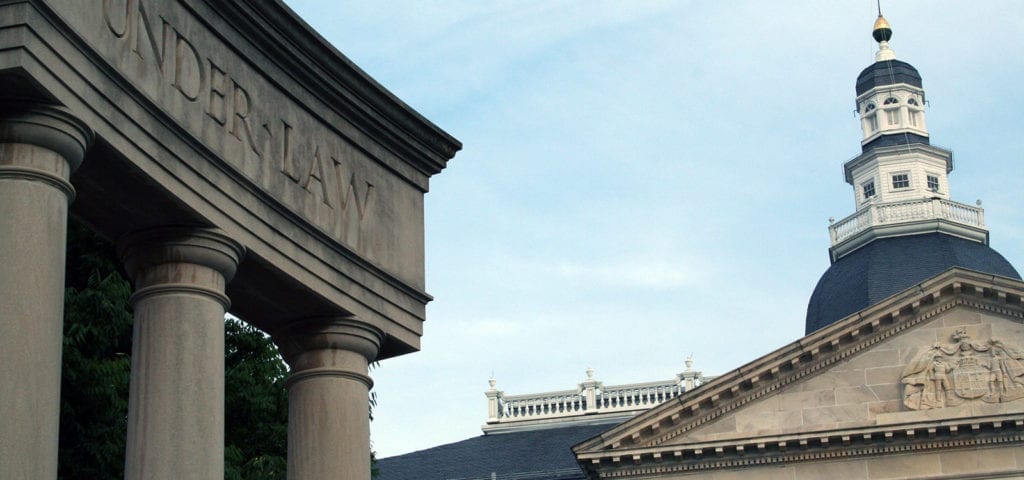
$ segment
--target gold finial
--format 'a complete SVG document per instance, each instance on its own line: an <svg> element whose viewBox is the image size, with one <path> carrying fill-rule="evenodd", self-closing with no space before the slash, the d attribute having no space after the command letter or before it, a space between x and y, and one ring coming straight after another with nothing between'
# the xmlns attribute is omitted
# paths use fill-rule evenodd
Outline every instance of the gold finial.
<svg viewBox="0 0 1024 480"><path fill-rule="evenodd" d="M883 42L888 42L891 38L893 33L890 25L886 19L880 14L874 24L872 35L875 40L880 43Z"/></svg>
<svg viewBox="0 0 1024 480"><path fill-rule="evenodd" d="M891 29L890 25L884 17L880 13L874 25L873 30L886 29Z"/></svg>

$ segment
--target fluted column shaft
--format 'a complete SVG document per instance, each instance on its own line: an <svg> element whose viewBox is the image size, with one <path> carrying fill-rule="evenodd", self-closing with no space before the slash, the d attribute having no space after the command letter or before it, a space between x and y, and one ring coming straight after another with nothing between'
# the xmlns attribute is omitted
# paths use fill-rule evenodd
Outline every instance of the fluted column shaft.
<svg viewBox="0 0 1024 480"><path fill-rule="evenodd" d="M289 407L288 442L288 480L370 480L370 439L368 409L368 394L373 382L368 375L368 363L376 357L383 335L379 330L352 318L319 318L297 323L285 330L274 333L274 339L292 370L288 383Z"/></svg>
<svg viewBox="0 0 1024 480"><path fill-rule="evenodd" d="M54 479L57 475L57 463L64 284L68 205L75 195L69 180L70 174L80 164L92 135L85 125L62 109L41 105L0 102L0 419L4 420L0 433L0 478Z"/></svg>
<svg viewBox="0 0 1024 480"><path fill-rule="evenodd" d="M131 480L224 479L224 317L229 305L224 286L232 277L243 252L242 247L219 232L211 229L185 228L165 228L143 231L127 236L118 243L128 273L134 281L135 291L131 300L134 311L133 349L130 383L125 478Z"/></svg>

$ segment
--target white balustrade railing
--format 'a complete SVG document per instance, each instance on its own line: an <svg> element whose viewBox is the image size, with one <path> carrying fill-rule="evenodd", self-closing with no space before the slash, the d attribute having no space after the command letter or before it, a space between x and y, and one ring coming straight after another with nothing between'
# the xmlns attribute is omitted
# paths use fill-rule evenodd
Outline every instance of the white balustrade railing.
<svg viewBox="0 0 1024 480"><path fill-rule="evenodd" d="M829 226L832 247L871 227L935 219L941 219L973 227L984 228L984 210L980 207L972 206L944 199L934 198L872 204L862 208L852 215Z"/></svg>
<svg viewBox="0 0 1024 480"><path fill-rule="evenodd" d="M550 417L573 415L586 411L586 402L581 392L572 390L570 391L550 392L534 395L522 395L502 397L500 401L500 417L512 419Z"/></svg>
<svg viewBox="0 0 1024 480"><path fill-rule="evenodd" d="M486 392L489 404L488 424L550 419L605 413L613 413L645 410L678 396L690 389L694 388L704 381L702 374L691 368L692 360L687 360L688 369L671 380L608 386L592 378L593 370L588 369L586 380L575 389L523 395L506 395L495 388L495 381L491 379L491 389Z"/></svg>

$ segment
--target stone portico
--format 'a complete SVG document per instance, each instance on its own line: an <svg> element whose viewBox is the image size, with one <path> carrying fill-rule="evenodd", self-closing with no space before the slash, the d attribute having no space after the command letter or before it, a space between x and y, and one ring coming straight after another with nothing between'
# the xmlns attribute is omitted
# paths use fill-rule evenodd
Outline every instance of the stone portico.
<svg viewBox="0 0 1024 480"><path fill-rule="evenodd" d="M431 176L440 172L461 144L400 101L323 40L280 1L201 1L102 0L86 5L76 0L0 1L0 391L0 413L6 424L0 435L0 478L56 478L65 239L69 214L115 242L135 289L132 301L135 316L126 466L127 478L223 478L223 316L228 310L272 335L293 372L289 382L289 479L369 479L368 362L417 351L425 317L423 201Z"/></svg>

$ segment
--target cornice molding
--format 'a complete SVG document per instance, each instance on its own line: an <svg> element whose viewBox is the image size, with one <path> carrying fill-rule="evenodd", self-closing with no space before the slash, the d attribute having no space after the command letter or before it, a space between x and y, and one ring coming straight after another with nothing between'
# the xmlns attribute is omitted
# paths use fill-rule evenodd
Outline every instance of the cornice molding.
<svg viewBox="0 0 1024 480"><path fill-rule="evenodd" d="M345 117L359 120L359 126L373 138L387 140L389 148L405 161L428 176L439 173L462 146L460 142L418 113L364 72L315 31L280 0L265 1L237 0L222 2L205 0L205 4L227 19L233 27L246 34L247 39L257 45L297 81Z"/></svg>
<svg viewBox="0 0 1024 480"><path fill-rule="evenodd" d="M623 478L727 468L737 468L785 464L821 460L831 460L926 451L934 451L1015 444L1024 442L1024 414L966 419L957 422L939 421L917 424L810 433L795 435L752 438L741 444L730 444L726 442L708 442L658 451L647 449L625 450L610 458L590 458L588 464L581 459L581 464L591 473L590 478ZM608 468L598 473L594 467L606 463Z"/></svg>

